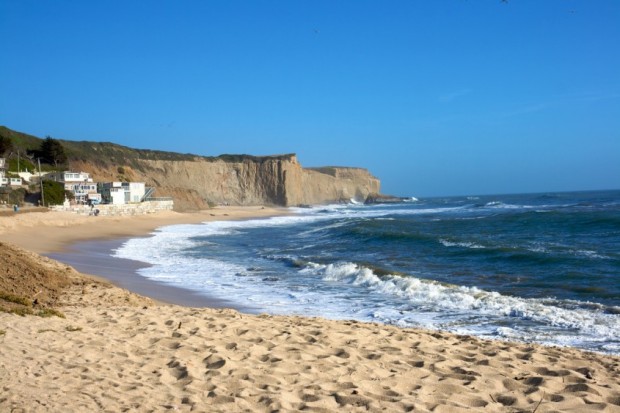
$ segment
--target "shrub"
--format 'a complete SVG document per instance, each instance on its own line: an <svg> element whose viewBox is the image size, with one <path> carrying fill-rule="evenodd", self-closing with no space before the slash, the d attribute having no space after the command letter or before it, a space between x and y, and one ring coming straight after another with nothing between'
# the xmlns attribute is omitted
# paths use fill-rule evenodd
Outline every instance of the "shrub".
<svg viewBox="0 0 620 413"><path fill-rule="evenodd" d="M58 182L46 180L43 183L44 198L46 206L51 205L60 205L64 203L66 194L65 193L64 185Z"/></svg>
<svg viewBox="0 0 620 413"><path fill-rule="evenodd" d="M31 171L35 170L35 166L31 161L23 157L19 159L19 167L17 158L12 158L8 160L8 165L7 171L21 172L25 170Z"/></svg>
<svg viewBox="0 0 620 413"><path fill-rule="evenodd" d="M27 191L23 188L17 188L19 189L11 190L8 194L8 201L11 205L12 204L22 205L24 201L26 194Z"/></svg>
<svg viewBox="0 0 620 413"><path fill-rule="evenodd" d="M26 306L30 306L31 305L31 301L29 299L11 294L10 293L0 292L0 299L9 302Z"/></svg>
<svg viewBox="0 0 620 413"><path fill-rule="evenodd" d="M41 309L36 315L44 318L49 317L55 316L61 318L65 318L65 315L61 312L57 310L50 308L44 308L46 309Z"/></svg>

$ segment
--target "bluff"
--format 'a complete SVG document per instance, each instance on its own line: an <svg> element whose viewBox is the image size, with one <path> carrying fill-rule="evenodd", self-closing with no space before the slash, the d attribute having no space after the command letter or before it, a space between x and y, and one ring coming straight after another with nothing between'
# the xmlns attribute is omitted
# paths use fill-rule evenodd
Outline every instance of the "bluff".
<svg viewBox="0 0 620 413"><path fill-rule="evenodd" d="M353 199L363 203L370 195L380 193L380 181L363 168L339 167L302 168L295 154L256 157L249 155L225 155L210 157L131 148L107 142L97 142L60 140L68 156L68 166L71 170L89 172L95 181L132 181L143 182L156 189L155 196L172 196L175 201L175 210L203 209L212 204L293 206L343 202ZM40 145L42 139L0 126L0 135L9 137L15 146L25 153L33 153Z"/></svg>
<svg viewBox="0 0 620 413"><path fill-rule="evenodd" d="M296 156L292 155L265 157L242 157L237 160L196 158L192 160L160 160L140 159L135 161L132 166L104 167L78 160L70 161L72 169L91 173L96 181L106 181L119 179L144 182L149 186L155 187L157 196L172 196L175 200L176 209L183 210L204 208L211 204L250 205L269 205L292 206L348 201L352 198L363 203L370 194L379 192L380 182L365 169L340 167L320 168L303 168L299 163Z"/></svg>

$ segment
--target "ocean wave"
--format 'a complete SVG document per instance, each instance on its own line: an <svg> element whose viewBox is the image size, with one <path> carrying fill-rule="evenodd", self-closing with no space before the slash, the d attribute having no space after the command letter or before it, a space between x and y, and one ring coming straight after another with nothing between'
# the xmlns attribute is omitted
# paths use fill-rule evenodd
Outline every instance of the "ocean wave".
<svg viewBox="0 0 620 413"><path fill-rule="evenodd" d="M387 275L379 276L372 269L349 262L343 262L331 264L321 264L310 262L299 273L311 273L321 276L326 282L337 282L352 286L365 288L375 293L406 299L409 303L414 305L415 311L436 312L444 318L451 314L461 317L465 314L482 316L486 318L502 318L508 322L512 319L524 320L539 328L510 327L517 330L525 338L531 339L535 336L534 331L549 328L571 331L579 330L578 338L572 333L572 341L594 339L620 342L620 317L602 310L595 311L582 308L564 308L561 301L550 299L527 299L502 295L496 292L488 292L478 288L446 284L410 276ZM399 324L397 318L390 321Z"/></svg>
<svg viewBox="0 0 620 413"><path fill-rule="evenodd" d="M599 253L598 251L585 249L577 249L558 243L549 242L549 243L534 242L525 248L527 250L535 253L558 257L564 256L569 257L583 258L607 260L613 259L612 257Z"/></svg>
<svg viewBox="0 0 620 413"><path fill-rule="evenodd" d="M405 327L418 326L474 333L479 336L525 340L556 344L568 343L583 348L608 351L620 346L620 308L563 299L519 298L490 290L506 291L525 297L552 295L618 304L613 285L604 287L610 291L592 293L574 286L597 285L586 278L615 280L614 269L620 257L611 244L590 242L590 238L574 240L555 230L559 227L616 242L617 233L612 214L601 214L594 231L592 223L599 215L580 216L578 212L553 210L554 215L536 213L540 208L509 211L499 211L504 205L537 203L508 197L505 204L485 205L486 200L501 199L484 197L479 201L441 205L435 200L388 206L338 205L293 209L288 216L242 221L210 222L198 225L177 225L158 229L151 238L132 239L116 251L117 256L147 262L153 266L139 271L146 277L196 290L215 297L234 300L233 304L243 308L249 303L260 312L309 315L383 322ZM424 276L465 284L471 282L479 287L459 286L428 280ZM504 287L523 273L528 273L527 281ZM573 278L567 277L573 267L578 266ZM486 219L477 223L462 221L469 219ZM393 268L406 273L401 274L386 268ZM505 279L491 274L507 274Z"/></svg>
<svg viewBox="0 0 620 413"><path fill-rule="evenodd" d="M518 205L508 204L501 201L490 201L483 205L483 207L497 209L530 209L534 208L534 206L526 205Z"/></svg>
<svg viewBox="0 0 620 413"><path fill-rule="evenodd" d="M610 259L612 258L601 254L596 251L590 250L572 250L571 252L578 256L582 256L587 258L598 259Z"/></svg>
<svg viewBox="0 0 620 413"><path fill-rule="evenodd" d="M447 247L459 247L475 249L484 249L487 247L471 242L458 242L450 241L443 239L439 239L440 243Z"/></svg>

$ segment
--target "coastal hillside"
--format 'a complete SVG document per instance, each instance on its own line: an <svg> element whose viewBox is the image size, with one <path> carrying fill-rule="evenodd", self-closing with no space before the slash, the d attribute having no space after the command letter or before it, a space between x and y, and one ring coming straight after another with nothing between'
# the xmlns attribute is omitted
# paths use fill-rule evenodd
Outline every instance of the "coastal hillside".
<svg viewBox="0 0 620 413"><path fill-rule="evenodd" d="M156 196L172 196L175 200L175 209L182 210L201 209L214 204L291 206L340 202L352 199L362 202L370 195L380 193L380 181L363 168L340 167L302 168L295 154L290 154L260 157L248 155L223 155L211 157L151 150L135 149L107 142L95 142L59 140L65 149L70 170L89 172L95 181L139 181L156 188ZM14 146L25 153L35 151L40 147L42 139L0 126L0 136L9 137Z"/></svg>

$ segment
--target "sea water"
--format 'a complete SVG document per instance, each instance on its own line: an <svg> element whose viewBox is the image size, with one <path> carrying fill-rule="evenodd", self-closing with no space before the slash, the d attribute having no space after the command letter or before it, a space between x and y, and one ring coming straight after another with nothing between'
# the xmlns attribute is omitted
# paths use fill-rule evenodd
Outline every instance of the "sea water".
<svg viewBox="0 0 620 413"><path fill-rule="evenodd" d="M592 192L483 196L417 199L397 204L371 206L355 204L296 209L288 216L242 221L211 222L198 225L178 225L161 228L152 237L129 240L115 252L115 256L148 262L153 266L139 270L144 277L197 291L209 296L224 299L257 313L318 316L336 319L354 319L406 327L421 327L492 338L570 346L620 355L620 191Z"/></svg>

